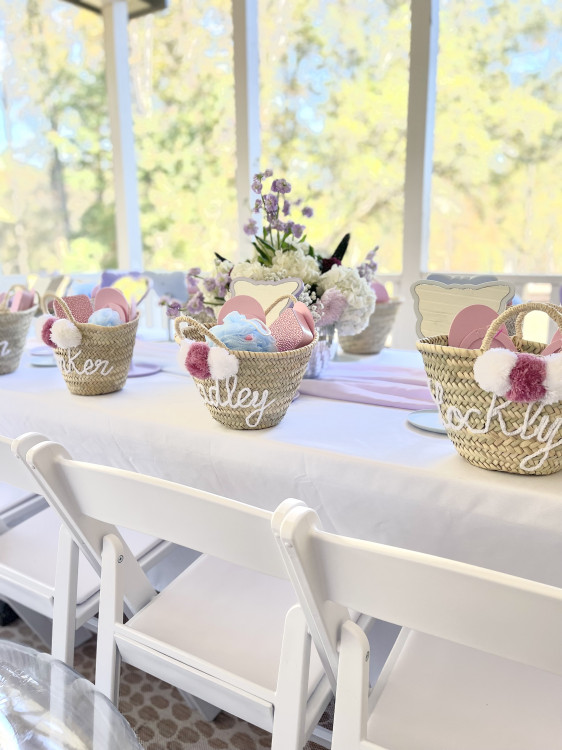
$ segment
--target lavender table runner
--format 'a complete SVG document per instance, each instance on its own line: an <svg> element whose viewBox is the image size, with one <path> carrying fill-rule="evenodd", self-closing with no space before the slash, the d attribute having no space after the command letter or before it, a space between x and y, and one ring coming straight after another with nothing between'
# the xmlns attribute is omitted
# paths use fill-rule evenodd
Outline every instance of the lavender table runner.
<svg viewBox="0 0 562 750"><path fill-rule="evenodd" d="M323 371L320 378L303 380L299 389L301 394L326 398L413 410L435 407L427 383L427 379L423 368L379 364L372 358L359 361L349 362L331 362Z"/></svg>

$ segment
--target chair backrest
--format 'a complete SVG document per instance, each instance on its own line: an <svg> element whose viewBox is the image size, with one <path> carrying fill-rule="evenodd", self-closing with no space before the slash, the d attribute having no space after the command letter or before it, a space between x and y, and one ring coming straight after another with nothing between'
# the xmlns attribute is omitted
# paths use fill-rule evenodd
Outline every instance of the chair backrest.
<svg viewBox="0 0 562 750"><path fill-rule="evenodd" d="M18 456L13 454L12 449L12 440L0 435L0 481L31 493L36 493L40 491L37 482L27 469L24 461L18 460ZM44 436L38 433L27 433L19 438L21 445L26 451L35 445L46 440Z"/></svg>
<svg viewBox="0 0 562 750"><path fill-rule="evenodd" d="M27 452L26 463L35 476L50 504L59 512L76 542L96 569L100 571L103 539L110 532L119 536L116 526L126 527L280 578L288 578L287 573L271 530L271 513L242 503L167 481L127 471L72 460L64 447L52 442L43 442ZM144 603L148 595L142 580L144 575L123 541L126 552L125 593L133 612Z"/></svg>
<svg viewBox="0 0 562 750"><path fill-rule="evenodd" d="M322 531L316 513L302 505L288 510L282 519L277 516L279 543L315 643L333 677L337 675L338 634L333 608L335 603L389 622L562 675L562 589L462 563L408 550L340 536Z"/></svg>

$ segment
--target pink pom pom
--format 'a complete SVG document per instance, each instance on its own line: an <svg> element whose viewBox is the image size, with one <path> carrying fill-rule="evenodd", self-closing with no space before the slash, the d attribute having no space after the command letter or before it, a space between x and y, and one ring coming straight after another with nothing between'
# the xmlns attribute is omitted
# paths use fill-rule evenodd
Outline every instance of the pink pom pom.
<svg viewBox="0 0 562 750"><path fill-rule="evenodd" d="M527 403L543 399L546 393L544 383L546 375L546 365L545 360L540 357L531 354L521 353L517 355L517 360L510 373L510 381L511 387L505 397L510 401Z"/></svg>
<svg viewBox="0 0 562 750"><path fill-rule="evenodd" d="M41 338L44 343L48 346L52 348L56 348L56 345L52 341L50 336L52 327L57 318L53 317L49 317L44 323L41 332Z"/></svg>
<svg viewBox="0 0 562 750"><path fill-rule="evenodd" d="M205 342L194 342L191 346L186 356L185 365L189 373L194 377L200 379L206 379L210 377L210 372L208 363L209 347Z"/></svg>

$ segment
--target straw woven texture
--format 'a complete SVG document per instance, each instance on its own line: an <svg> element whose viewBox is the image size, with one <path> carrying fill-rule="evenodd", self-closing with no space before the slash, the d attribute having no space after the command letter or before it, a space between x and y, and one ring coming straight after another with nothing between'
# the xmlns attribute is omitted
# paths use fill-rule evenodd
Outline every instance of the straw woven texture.
<svg viewBox="0 0 562 750"><path fill-rule="evenodd" d="M449 437L460 455L474 465L487 469L519 474L552 474L562 469L562 445L552 448L543 462L545 439L539 441L536 434L543 417L548 418L547 429L555 425L555 420L562 417L562 402L542 405L537 402L532 404L511 402L481 389L474 379L473 369L476 359L490 347L494 335L506 320L517 315L516 335L511 338L519 351L540 355L546 344L523 340L522 334L522 319L530 310L544 310L562 328L562 308L542 303L527 303L507 310L490 326L481 350L465 349L448 346L448 336L438 336L417 341L417 348L421 352L431 391L436 400ZM459 414L466 415L469 410L476 410L469 414L467 424L460 429L452 429L451 422L460 425ZM537 418L524 428L526 415L532 419L539 408ZM557 443L562 437L559 433L552 442ZM469 428L483 431L479 433L471 432ZM529 458L538 453L537 458ZM508 436L505 432L515 433ZM489 424L486 430L488 414Z"/></svg>
<svg viewBox="0 0 562 750"><path fill-rule="evenodd" d="M27 310L14 312L4 311L0 311L0 375L11 373L17 369L21 358L30 324L37 310L37 305Z"/></svg>
<svg viewBox="0 0 562 750"><path fill-rule="evenodd" d="M345 352L352 354L377 354L384 348L386 340L392 329L401 300L396 299L392 299L385 303L377 303L375 310L371 316L367 327L361 332L353 336L339 336L339 341L342 348Z"/></svg>
<svg viewBox="0 0 562 750"><path fill-rule="evenodd" d="M232 400L229 396L229 389L232 379L216 381L210 378L204 380L193 378L200 391L208 393L210 388L217 388L219 406L205 400L206 406L214 419L231 429L262 429L277 425L284 416L297 391L318 338L316 333L314 340L308 345L298 349L281 352L268 352L228 351L239 360L236 388L236 393L240 393L243 389L248 389L248 393L256 392L261 397L266 393L264 404L273 401L264 411L259 423L254 426L256 406L252 405L235 408L229 405L219 405ZM206 335L213 339L216 344L226 349L223 343L212 336L204 325L190 317L178 317L175 322L176 340L178 344L185 338L195 341L204 341Z"/></svg>
<svg viewBox="0 0 562 750"><path fill-rule="evenodd" d="M132 321L116 326L108 327L76 322L63 299L57 298L67 317L79 330L82 335L82 340L79 346L68 349L56 348L55 352L57 363L70 392L76 395L100 395L121 390L125 384L130 367L138 324L138 316Z"/></svg>

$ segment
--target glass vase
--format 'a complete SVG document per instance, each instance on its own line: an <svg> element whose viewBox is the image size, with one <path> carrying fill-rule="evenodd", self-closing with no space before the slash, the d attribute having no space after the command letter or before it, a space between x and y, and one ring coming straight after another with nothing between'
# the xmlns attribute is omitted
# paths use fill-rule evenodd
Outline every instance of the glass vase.
<svg viewBox="0 0 562 750"><path fill-rule="evenodd" d="M312 352L304 377L307 378L317 378L328 363L334 358L337 351L338 345L336 333L334 325L318 327L318 340L316 345Z"/></svg>

